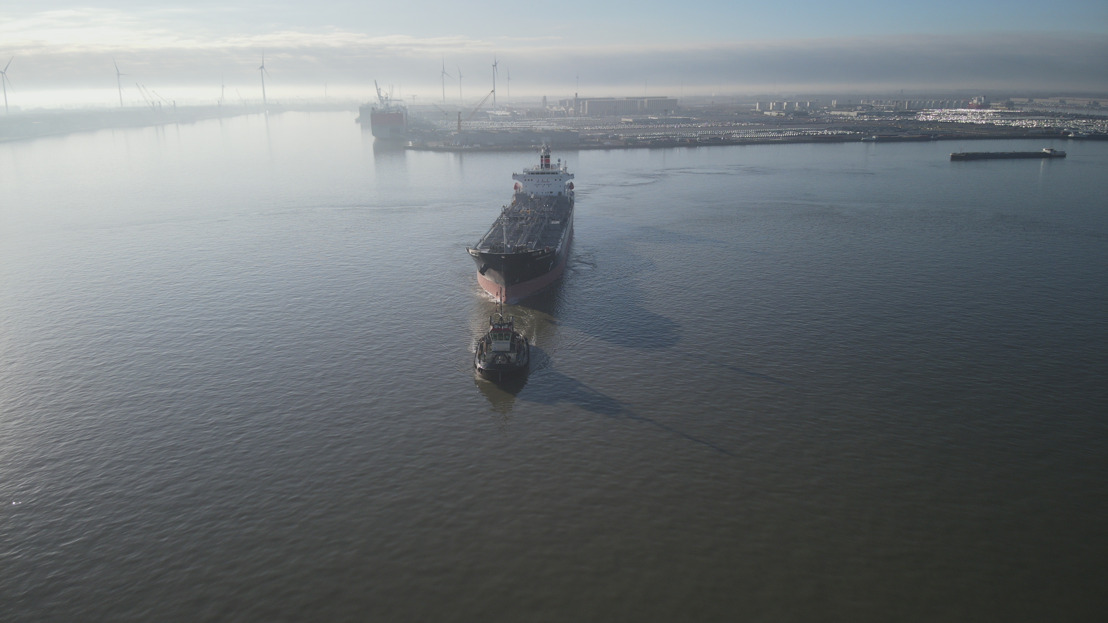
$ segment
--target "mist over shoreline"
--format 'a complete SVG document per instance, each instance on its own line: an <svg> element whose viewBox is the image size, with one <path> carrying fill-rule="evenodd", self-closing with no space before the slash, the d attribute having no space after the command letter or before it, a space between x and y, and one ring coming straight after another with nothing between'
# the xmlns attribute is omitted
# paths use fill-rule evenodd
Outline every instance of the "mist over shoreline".
<svg viewBox="0 0 1108 623"><path fill-rule="evenodd" d="M191 105L261 101L260 65L265 62L267 89L272 98L325 100L332 99L375 100L374 81L398 98L418 102L460 103L479 100L496 86L498 99L587 96L752 96L756 94L946 92L1102 95L1108 91L1108 36L1070 33L999 33L987 35L833 38L764 42L709 43L697 46L615 45L564 49L551 46L488 48L383 44L375 40L296 39L283 47L165 48L74 51L53 48L0 50L13 61L7 73L9 110L92 105L146 105L156 101Z"/></svg>

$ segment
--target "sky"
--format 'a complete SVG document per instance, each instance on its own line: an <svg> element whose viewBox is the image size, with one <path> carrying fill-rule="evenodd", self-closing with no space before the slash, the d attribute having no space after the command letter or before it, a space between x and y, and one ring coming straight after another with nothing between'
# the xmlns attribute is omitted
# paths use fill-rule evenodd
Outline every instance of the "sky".
<svg viewBox="0 0 1108 623"><path fill-rule="evenodd" d="M268 98L372 97L375 83L410 102L452 104L478 101L492 90L495 59L497 100L549 97L655 95L667 96L850 93L1108 93L1108 2L1101 0L935 0L907 3L886 0L761 2L713 0L640 0L634 3L575 0L537 2L410 0L105 0L0 0L0 65L7 64L9 102L29 107L82 94L94 102L118 104L119 86L128 105L155 98L192 103L260 100L263 58Z"/></svg>

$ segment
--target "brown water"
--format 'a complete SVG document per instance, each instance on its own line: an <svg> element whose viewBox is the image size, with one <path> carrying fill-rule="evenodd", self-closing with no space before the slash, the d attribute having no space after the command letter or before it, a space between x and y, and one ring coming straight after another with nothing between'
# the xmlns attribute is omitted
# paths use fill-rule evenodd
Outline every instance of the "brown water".
<svg viewBox="0 0 1108 623"><path fill-rule="evenodd" d="M511 193L511 174L532 162L533 154L439 154L376 151L347 114L288 114L0 144L0 592L5 621L142 620L607 620L1084 620L1104 611L1108 453L1108 215L1108 143L1061 143L1066 160L950 163L949 151L1042 148L1035 142L811 145L562 153L577 177L576 239L567 276L552 292L510 311L536 344L536 361L526 383L507 392L473 377L470 350L493 306L481 293L464 247L482 234Z"/></svg>

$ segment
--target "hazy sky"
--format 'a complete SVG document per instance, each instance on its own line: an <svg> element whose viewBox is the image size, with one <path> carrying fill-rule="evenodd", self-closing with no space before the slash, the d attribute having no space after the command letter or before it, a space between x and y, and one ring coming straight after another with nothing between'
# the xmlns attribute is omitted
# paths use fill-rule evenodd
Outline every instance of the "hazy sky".
<svg viewBox="0 0 1108 623"><path fill-rule="evenodd" d="M90 2L1 0L0 5L0 64L15 56L8 71L14 103L22 93L50 87L93 88L115 93L113 60L119 63L128 97L138 98L136 83L168 93L190 84L192 96L218 98L222 83L244 100L260 97L258 70L264 52L270 96L355 92L369 94L375 79L421 101L442 100L441 68L446 63L446 101L457 103L459 68L465 100L477 100L492 88L492 61L499 60L498 98L529 96L613 95L796 92L859 90L1021 90L1108 91L1108 3L1103 0L936 0L908 3L885 0L767 2L644 0L632 3L561 0L538 2L396 0L392 2L361 0L216 0L123 0Z"/></svg>

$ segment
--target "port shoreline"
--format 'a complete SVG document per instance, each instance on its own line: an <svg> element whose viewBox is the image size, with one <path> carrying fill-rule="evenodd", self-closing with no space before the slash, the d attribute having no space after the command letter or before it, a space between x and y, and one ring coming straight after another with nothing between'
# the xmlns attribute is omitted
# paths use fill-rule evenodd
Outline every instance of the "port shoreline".
<svg viewBox="0 0 1108 623"><path fill-rule="evenodd" d="M952 133L930 136L881 137L876 140L866 140L867 136L837 136L821 137L817 136L725 139L712 141L682 140L661 140L628 142L620 144L583 141L577 144L562 144L559 148L579 151L596 150L691 148L718 146L801 144L834 144L863 142L926 142L939 141L1039 139L1048 140L1108 140L1108 135L1092 135L1084 137L1074 137L1061 133L1046 134L1039 133L1016 134L999 132L995 134L983 133ZM488 145L442 145L414 143L397 147L417 151L444 152L512 152L533 151L536 144Z"/></svg>
<svg viewBox="0 0 1108 623"><path fill-rule="evenodd" d="M633 119L568 117L476 122L457 132L447 124L419 124L421 114L412 111L413 127L404 141L392 144L378 141L382 146L423 151L454 152L533 150L545 133L555 137L550 146L560 149L595 150L821 143L1020 139L1066 140L1108 140L1108 121L1104 116L1063 114L1036 120L1036 127L1023 127L998 123L919 119L903 116L892 118L877 116L845 119L831 116L771 117L749 111L708 112L691 109L672 117ZM354 126L358 123L357 107L348 102L325 106L271 107L268 111L249 107L188 106L145 109L32 111L0 117L0 142L27 140L110 129L165 126L253 115L271 116L298 112L349 112ZM1083 124L1095 127L1092 131L1074 131ZM361 129L371 141L368 124L362 123Z"/></svg>
<svg viewBox="0 0 1108 623"><path fill-rule="evenodd" d="M1045 115L1041 113L1007 111L990 117L988 111L947 109L886 114L880 113L841 115L825 111L786 116L770 115L734 107L728 109L702 110L690 108L670 116L614 117L603 118L569 117L528 118L470 123L449 129L441 123L427 124L418 112L411 115L410 131L401 145L405 148L422 151L455 152L532 150L538 144L547 144L558 149L592 150L821 143L951 141L1013 139L1068 140L1108 140L1108 118L1096 110L1086 114L1062 113Z"/></svg>

